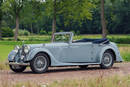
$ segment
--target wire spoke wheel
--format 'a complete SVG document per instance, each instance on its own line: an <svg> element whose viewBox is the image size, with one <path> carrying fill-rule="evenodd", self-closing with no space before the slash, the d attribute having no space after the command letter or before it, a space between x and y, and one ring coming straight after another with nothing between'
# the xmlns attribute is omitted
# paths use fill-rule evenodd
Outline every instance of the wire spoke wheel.
<svg viewBox="0 0 130 87"><path fill-rule="evenodd" d="M36 69L40 71L45 69L46 65L47 65L47 61L45 57L43 56L38 56L35 60L34 64Z"/></svg>
<svg viewBox="0 0 130 87"><path fill-rule="evenodd" d="M100 67L105 69L106 68L111 68L113 65L114 61L114 57L112 52L108 51L106 51L103 55L102 62L100 66L102 66Z"/></svg>
<svg viewBox="0 0 130 87"><path fill-rule="evenodd" d="M105 66L110 66L112 62L112 58L111 54L107 53L104 54L103 62Z"/></svg>
<svg viewBox="0 0 130 87"><path fill-rule="evenodd" d="M37 54L34 59L30 62L30 67L34 73L42 73L46 72L49 66L49 60L47 56L43 53L39 53L41 54Z"/></svg>

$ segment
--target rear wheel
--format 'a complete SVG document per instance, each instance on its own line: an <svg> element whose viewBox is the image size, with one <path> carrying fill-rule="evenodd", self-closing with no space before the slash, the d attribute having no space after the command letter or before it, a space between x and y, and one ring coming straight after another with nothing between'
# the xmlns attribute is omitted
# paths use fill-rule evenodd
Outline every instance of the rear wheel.
<svg viewBox="0 0 130 87"><path fill-rule="evenodd" d="M10 69L15 72L18 73L23 72L26 68L26 66L21 66L9 65Z"/></svg>
<svg viewBox="0 0 130 87"><path fill-rule="evenodd" d="M106 69L111 68L113 66L114 62L114 56L112 52L108 50L109 51L107 51L103 54L102 63L100 64L101 68Z"/></svg>
<svg viewBox="0 0 130 87"><path fill-rule="evenodd" d="M80 65L79 67L82 69L85 69L89 66L87 65Z"/></svg>
<svg viewBox="0 0 130 87"><path fill-rule="evenodd" d="M47 54L41 53L40 53L36 55L34 59L30 62L30 66L31 70L35 73L42 73L46 72L49 66L49 60L47 56L45 55Z"/></svg>

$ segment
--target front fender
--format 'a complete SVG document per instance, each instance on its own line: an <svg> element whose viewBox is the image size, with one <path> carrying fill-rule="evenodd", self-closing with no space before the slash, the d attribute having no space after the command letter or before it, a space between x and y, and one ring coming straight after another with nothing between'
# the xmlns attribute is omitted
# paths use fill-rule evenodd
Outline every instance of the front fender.
<svg viewBox="0 0 130 87"><path fill-rule="evenodd" d="M102 57L105 51L109 49L113 50L114 54L115 52L116 60L114 61L118 62L122 62L123 61L121 56L120 55L118 48L116 46L115 48L111 46L106 46L102 48L100 54L99 53L100 59L100 63L101 65Z"/></svg>
<svg viewBox="0 0 130 87"><path fill-rule="evenodd" d="M57 62L52 54L48 49L44 48L34 48L34 49L30 51L25 61L29 61L28 62L32 60L35 56L36 54L40 52L44 52L48 54L50 58L51 62L51 65L56 64L54 63L58 63Z"/></svg>
<svg viewBox="0 0 130 87"><path fill-rule="evenodd" d="M9 53L8 57L8 61L14 61L14 57L15 57L17 53L13 50Z"/></svg>

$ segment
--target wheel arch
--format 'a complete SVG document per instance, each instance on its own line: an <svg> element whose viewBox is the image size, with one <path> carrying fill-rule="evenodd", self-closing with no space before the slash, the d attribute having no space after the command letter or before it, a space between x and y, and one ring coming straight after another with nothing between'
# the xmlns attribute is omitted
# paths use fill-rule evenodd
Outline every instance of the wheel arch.
<svg viewBox="0 0 130 87"><path fill-rule="evenodd" d="M114 61L118 60L117 59L117 55L115 50L111 47L107 47L103 48L100 54L100 62L101 64L103 54L107 51L109 51L113 53L114 57Z"/></svg>
<svg viewBox="0 0 130 87"><path fill-rule="evenodd" d="M43 51L39 51L38 54L37 52L33 58L39 54L45 54L49 60L49 67L51 64L51 58L49 54L47 52Z"/></svg>
<svg viewBox="0 0 130 87"><path fill-rule="evenodd" d="M36 55L40 53L42 53L46 54L49 60L49 65L51 65L53 60L54 60L54 57L50 51L46 49L42 48L36 48L30 51L30 52L27 56L26 60L24 61L29 62L34 58L35 58Z"/></svg>
<svg viewBox="0 0 130 87"><path fill-rule="evenodd" d="M108 51L112 53L114 57L114 61L116 61L116 54L114 50L110 48L108 50L107 48L104 52L104 54L107 50Z"/></svg>

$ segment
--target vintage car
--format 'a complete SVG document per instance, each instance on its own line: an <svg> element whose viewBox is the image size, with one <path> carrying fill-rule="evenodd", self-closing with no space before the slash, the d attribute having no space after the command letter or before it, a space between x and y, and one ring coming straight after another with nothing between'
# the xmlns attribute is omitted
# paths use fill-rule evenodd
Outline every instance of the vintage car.
<svg viewBox="0 0 130 87"><path fill-rule="evenodd" d="M88 65L100 65L101 68L107 69L112 67L115 62L121 62L123 61L117 46L115 43L111 42L107 39L85 39L73 41L73 33L71 32L61 32L59 33L55 33L54 36L54 41L53 39L52 43L44 44L24 44L20 47L21 46L16 46L14 50L12 50L8 56L9 65L11 70L18 73L18 72L22 72L27 68L25 67L30 66L31 70L35 73L43 73L47 71L48 67L57 66L78 66L81 68L87 68Z"/></svg>

